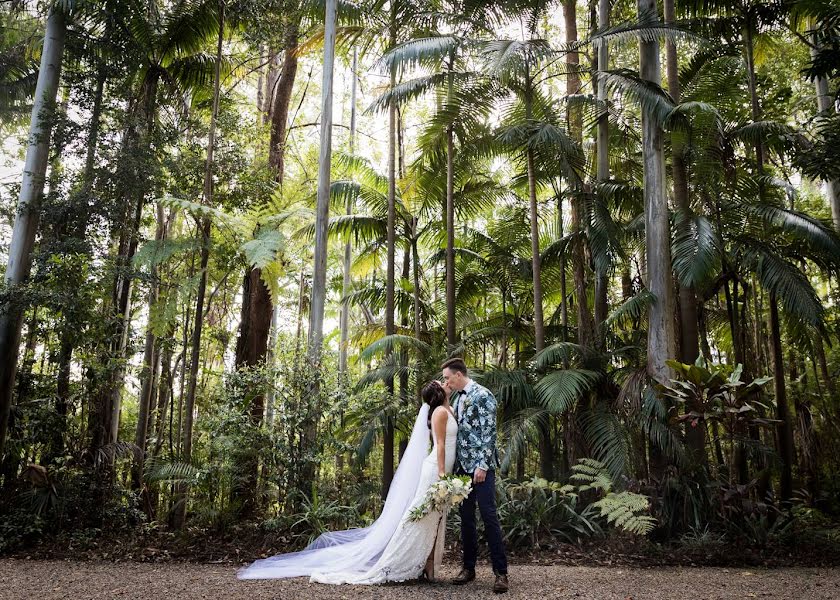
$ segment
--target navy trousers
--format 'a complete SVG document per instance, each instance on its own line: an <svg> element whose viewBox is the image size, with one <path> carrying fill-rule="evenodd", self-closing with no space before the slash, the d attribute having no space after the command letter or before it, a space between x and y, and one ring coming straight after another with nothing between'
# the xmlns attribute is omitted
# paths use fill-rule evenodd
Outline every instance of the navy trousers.
<svg viewBox="0 0 840 600"><path fill-rule="evenodd" d="M495 473L493 469L487 472L485 481L474 486L472 492L460 506L461 526L461 536L463 548L463 566L467 569L474 570L477 562L478 546L478 539L476 527L475 509L477 504L484 524L486 537L489 547L493 569L496 574L507 574L507 561L501 528L497 513L495 498Z"/></svg>

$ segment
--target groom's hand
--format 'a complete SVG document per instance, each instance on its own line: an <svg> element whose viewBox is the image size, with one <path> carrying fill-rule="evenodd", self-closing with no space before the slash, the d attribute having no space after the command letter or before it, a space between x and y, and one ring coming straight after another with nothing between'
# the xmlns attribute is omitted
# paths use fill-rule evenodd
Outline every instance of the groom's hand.
<svg viewBox="0 0 840 600"><path fill-rule="evenodd" d="M486 471L477 467L474 472L473 479L474 484L480 484L484 482L486 478Z"/></svg>

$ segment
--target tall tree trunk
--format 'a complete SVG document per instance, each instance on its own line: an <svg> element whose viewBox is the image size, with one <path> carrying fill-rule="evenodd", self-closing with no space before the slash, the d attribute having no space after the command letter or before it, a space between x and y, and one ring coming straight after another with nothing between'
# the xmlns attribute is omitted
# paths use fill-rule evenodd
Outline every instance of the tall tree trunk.
<svg viewBox="0 0 840 600"><path fill-rule="evenodd" d="M397 141L396 136L397 120L396 103L392 100L388 107L388 153L387 229L386 291L385 308L385 336L392 336L395 332L394 312L395 308L395 252L396 234L395 230L396 220L396 167ZM383 459L381 479L381 497L386 499L394 473L394 423L392 415L386 413L383 434ZM390 46L395 47L397 42L396 3L391 3ZM385 382L388 400L394 396L394 378L390 375ZM390 79L391 90L396 87L396 70L391 68ZM392 350L388 350L386 361L393 357Z"/></svg>
<svg viewBox="0 0 840 600"><path fill-rule="evenodd" d="M269 165L274 169L276 180L282 184L285 162L285 142L288 129L288 113L298 67L298 53L299 26L297 22L288 22L284 42L284 56L279 77L274 94L274 101L272 106L269 157Z"/></svg>
<svg viewBox="0 0 840 600"><path fill-rule="evenodd" d="M655 297L649 311L648 352L648 374L659 383L667 383L671 374L665 361L676 356L674 321L673 281L671 267L669 212L665 187L665 166L662 139L662 130L654 117L642 109L642 133L644 180L645 234L647 261L647 287ZM661 79L658 40L640 40L640 77L659 86ZM656 18L657 8L655 0L637 0L639 18Z"/></svg>
<svg viewBox="0 0 840 600"><path fill-rule="evenodd" d="M340 329L339 372L345 382L346 381L349 331L350 306L348 302L342 302L341 310ZM358 50L354 47L351 71L350 125L349 148L349 154L354 156L355 148L356 126L357 74ZM349 239L344 247L342 293L344 298L349 294L351 283L352 248ZM346 208L346 215L352 215L354 209L352 200L348 198Z"/></svg>
<svg viewBox="0 0 840 600"><path fill-rule="evenodd" d="M204 319L204 306L208 276L211 224L207 216L201 218L200 226L201 238L200 278L196 298L193 334L192 334L189 378L184 407L184 423L182 435L182 446L181 461L189 463L192 459L192 438L196 392L198 380L202 331ZM225 26L225 1L219 0L219 11L218 34L212 107L209 128L204 177L203 202L204 206L211 206L213 198L213 171L216 128L220 97L221 63ZM186 519L187 506L186 487L182 483L178 487L178 496L173 521L177 528L183 527Z"/></svg>
<svg viewBox="0 0 840 600"><path fill-rule="evenodd" d="M140 376L141 386L140 395L138 399L138 417L135 434L136 453L132 471L132 490L141 490L143 482L142 478L150 416L152 412L153 401L159 361L159 350L154 332L152 316L159 299L159 275L157 266L153 265L151 269L148 305L148 319L142 368ZM158 203L156 213L157 223L155 241L159 243L165 240L167 235L165 218L162 204Z"/></svg>
<svg viewBox="0 0 840 600"><path fill-rule="evenodd" d="M455 241L454 170L454 126L450 123L446 129L446 191L445 214L446 244L445 263L446 315L447 352L451 353L457 344L456 315ZM451 103L454 93L454 80L453 67L454 56L450 54L448 63L447 100Z"/></svg>
<svg viewBox="0 0 840 600"><path fill-rule="evenodd" d="M265 89L263 95L263 123L273 123L273 116L275 108L277 90L281 70L277 67L281 67L280 53L277 49L268 47L269 57L268 71L265 80Z"/></svg>
<svg viewBox="0 0 840 600"><path fill-rule="evenodd" d="M818 112L829 118L834 110L835 96L830 93L828 79L820 77L815 79L815 86ZM831 210L833 222L836 230L840 234L840 182L835 180L826 181L827 197ZM813 58L819 48L819 41L815 31L811 36L813 45L810 50Z"/></svg>
<svg viewBox="0 0 840 600"><path fill-rule="evenodd" d="M598 119L596 150L597 150L597 180L602 183L610 179L609 152L609 112L607 107L608 97L605 78L601 77L597 79L597 99L604 104ZM594 319L596 337L599 348L604 349L604 323L607 317L608 309L608 274L601 266L596 268ZM598 29L605 30L610 26L610 0L598 0ZM609 47L607 43L602 43L598 49L597 58L597 69L601 73L609 69Z"/></svg>
<svg viewBox="0 0 840 600"><path fill-rule="evenodd" d="M421 278L418 247L418 236L417 229L418 219L415 215L411 222L411 237L413 284L413 318L415 339L420 341L422 332L421 323L420 302ZM423 357L422 350L417 350L415 373L415 398L419 406L421 400L421 382L420 375L422 367Z"/></svg>
<svg viewBox="0 0 840 600"><path fill-rule="evenodd" d="M579 238L572 246L572 260L574 287L574 295L577 314L578 343L585 348L592 348L594 341L594 331L593 316L589 309L586 279L586 260L584 242ZM566 95L572 95L580 93L579 52L570 50L566 55L567 76L566 81ZM578 43L576 0L564 0L563 6L566 41L568 45L573 46ZM585 230L585 209L582 199L575 189L570 184L571 212L571 228L577 232ZM583 126L582 121L582 114L579 108L570 108L568 113L570 134L575 141L582 143Z"/></svg>
<svg viewBox="0 0 840 600"><path fill-rule="evenodd" d="M526 155L529 201L531 245L532 257L532 276L534 311L534 325L535 347L536 353L540 353L545 347L545 339L543 309L543 296L541 278L541 268L539 212L536 189L536 176L533 151L528 147ZM544 421L538 424L541 476L551 481L554 477L554 471L553 448L549 423ZM530 121L532 117L532 82L529 68L526 65L526 92L525 96L526 108L526 119Z"/></svg>
<svg viewBox="0 0 840 600"><path fill-rule="evenodd" d="M678 282L679 290L680 343L680 361L686 364L693 364L699 356L699 336L697 312L697 300L695 290ZM683 219L683 226L687 226L687 220L691 213L688 192L688 177L683 145L676 136L671 135L673 186L675 204ZM666 39L666 70L669 93L676 103L680 103L681 93L679 78L679 63L676 45L673 39ZM705 428L687 426L686 431L686 440L696 460L706 463L706 451ZM666 24L674 24L676 18L674 0L664 0L664 19ZM695 404L687 404L686 411L696 411L700 408Z"/></svg>
<svg viewBox="0 0 840 600"><path fill-rule="evenodd" d="M541 280L541 259L539 237L539 212L536 194L536 180L533 153L528 149L526 156L528 171L528 178L530 213L533 294L534 308L535 349L538 354L545 348L545 337L543 317L543 300Z"/></svg>
<svg viewBox="0 0 840 600"><path fill-rule="evenodd" d="M792 497L793 491L792 468L795 453L791 417L787 402L782 345L781 341L780 322L776 293L771 290L769 298L770 337L773 368L777 426L777 439L779 454L781 461L780 497L783 502L788 502Z"/></svg>
<svg viewBox="0 0 840 600"><path fill-rule="evenodd" d="M272 57L268 78L270 89L266 97L266 104L271 105L270 118L269 166L273 169L275 179L282 187L285 171L285 156L289 109L298 67L297 51L299 32L297 21L293 20L286 24L284 44L284 57L279 76L275 67L276 60ZM262 279L262 269L250 268L243 283L243 308L238 341L236 365L256 365L265 358L265 350L271 325L272 307L270 294Z"/></svg>
<svg viewBox="0 0 840 600"><path fill-rule="evenodd" d="M333 78L336 34L336 16L337 4L336 0L326 0L325 17L320 144L317 196L315 223L315 237L312 290L310 304L308 363L313 375L320 370L323 339L323 326L326 296L326 287L330 185L332 130ZM303 433L305 447L309 448L315 441L317 427L315 419L310 419ZM315 465L309 462L302 473L304 480L313 481L315 476ZM316 375L313 380L311 398L318 398L320 393L320 380Z"/></svg>
<svg viewBox="0 0 840 600"><path fill-rule="evenodd" d="M28 279L32 261L32 255L40 214L40 207L48 162L55 104L61 70L66 30L65 14L58 8L53 8L48 16L31 118L30 129L21 187L4 280L7 288L19 286ZM3 454L13 394L23 316L23 307L17 303L6 303L0 311L0 389L0 458Z"/></svg>

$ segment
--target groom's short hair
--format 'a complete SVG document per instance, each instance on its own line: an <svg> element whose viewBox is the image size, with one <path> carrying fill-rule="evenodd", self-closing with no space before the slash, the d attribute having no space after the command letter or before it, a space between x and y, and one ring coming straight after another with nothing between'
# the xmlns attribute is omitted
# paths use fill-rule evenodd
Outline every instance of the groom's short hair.
<svg viewBox="0 0 840 600"><path fill-rule="evenodd" d="M458 357L457 357L446 360L441 366L441 370L449 368L448 369L459 372L464 375L467 375L467 367L463 359Z"/></svg>

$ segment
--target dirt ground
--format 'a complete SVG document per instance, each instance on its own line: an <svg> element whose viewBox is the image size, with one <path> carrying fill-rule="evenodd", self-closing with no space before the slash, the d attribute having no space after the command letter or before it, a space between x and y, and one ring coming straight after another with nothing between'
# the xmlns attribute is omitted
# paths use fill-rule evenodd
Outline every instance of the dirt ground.
<svg viewBox="0 0 840 600"><path fill-rule="evenodd" d="M310 584L305 580L240 581L236 579L236 568L229 565L182 563L83 562L0 559L0 596L3 600L102 599L148 598L185 600L222 598L232 600L293 599L310 600L333 599L448 599L492 597L492 575L488 566L480 568L476 582L463 587L454 587L447 583L393 585L377 587L338 587ZM516 565L511 567L509 599L588 599L597 600L778 598L802 600L833 599L840 597L840 569L787 569L765 570L703 568L661 568L657 569ZM442 574L446 579L455 575L456 565L447 565Z"/></svg>

